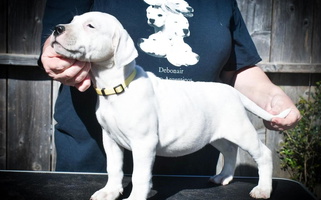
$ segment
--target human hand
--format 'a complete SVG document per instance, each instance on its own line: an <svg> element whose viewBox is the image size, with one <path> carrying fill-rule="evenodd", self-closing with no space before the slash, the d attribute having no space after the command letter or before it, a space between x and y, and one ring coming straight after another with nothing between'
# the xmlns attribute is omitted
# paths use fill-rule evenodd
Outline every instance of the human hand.
<svg viewBox="0 0 321 200"><path fill-rule="evenodd" d="M65 58L55 52L55 50L51 47L50 42L50 37L46 41L43 48L43 52L41 56L41 61L45 70L49 76L58 81L66 85L73 86L77 88L80 92L86 91L90 87L91 83L89 72L91 68L91 64L88 62L77 61L77 60Z"/></svg>
<svg viewBox="0 0 321 200"><path fill-rule="evenodd" d="M276 115L289 108L291 109L290 113L284 118L274 118L270 121L264 121L264 125L269 129L274 130L281 131L289 129L295 127L301 118L300 112L299 111L288 96L284 94L285 95L279 94L281 95L275 95L271 100L270 105L267 111L272 114Z"/></svg>

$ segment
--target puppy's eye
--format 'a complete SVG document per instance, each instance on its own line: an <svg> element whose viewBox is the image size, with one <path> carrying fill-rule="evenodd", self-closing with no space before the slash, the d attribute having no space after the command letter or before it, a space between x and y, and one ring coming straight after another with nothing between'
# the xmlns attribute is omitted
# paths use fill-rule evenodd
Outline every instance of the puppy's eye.
<svg viewBox="0 0 321 200"><path fill-rule="evenodd" d="M96 28L91 24L88 24L87 26L92 29Z"/></svg>

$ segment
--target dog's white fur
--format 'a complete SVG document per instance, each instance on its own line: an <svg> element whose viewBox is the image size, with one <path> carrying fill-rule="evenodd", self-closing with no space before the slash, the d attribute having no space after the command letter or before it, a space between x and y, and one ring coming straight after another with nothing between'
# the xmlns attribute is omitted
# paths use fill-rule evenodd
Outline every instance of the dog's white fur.
<svg viewBox="0 0 321 200"><path fill-rule="evenodd" d="M217 83L193 82L163 80L137 66L134 60L137 56L137 52L131 39L117 19L107 14L96 12L90 12L77 17L69 24L63 25L64 31L52 35L51 43L56 52L67 57L92 62L92 77L96 86L102 88L113 87L121 83L136 69L138 74L121 95L99 96L96 115L103 129L103 142L107 157L108 184L92 196L91 200L115 200L123 191L122 180L123 148L132 150L134 166L132 178L133 188L128 200L139 200L146 199L151 188L152 169L155 155L176 157L192 153L202 148L207 144L211 144L223 153L225 159L224 167L221 173L212 177L211 181L225 185L229 183L233 178L237 149L237 145L250 153L258 164L259 174L259 183L250 193L253 198L269 198L272 188L272 163L271 152L260 140L254 128L248 118L244 107L266 120L270 120L274 117L262 109L228 85ZM289 111L288 110L277 117L285 117Z"/></svg>

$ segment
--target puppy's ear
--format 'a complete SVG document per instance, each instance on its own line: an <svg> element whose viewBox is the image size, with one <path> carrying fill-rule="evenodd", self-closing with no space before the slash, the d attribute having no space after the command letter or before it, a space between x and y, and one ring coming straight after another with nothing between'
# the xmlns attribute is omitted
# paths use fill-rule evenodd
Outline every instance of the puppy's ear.
<svg viewBox="0 0 321 200"><path fill-rule="evenodd" d="M150 5L156 6L160 6L164 3L163 2L162 0L144 0L144 2Z"/></svg>
<svg viewBox="0 0 321 200"><path fill-rule="evenodd" d="M133 41L125 29L121 29L114 38L116 45L114 52L115 65L120 67L128 64L134 60L138 55L138 53L136 49Z"/></svg>

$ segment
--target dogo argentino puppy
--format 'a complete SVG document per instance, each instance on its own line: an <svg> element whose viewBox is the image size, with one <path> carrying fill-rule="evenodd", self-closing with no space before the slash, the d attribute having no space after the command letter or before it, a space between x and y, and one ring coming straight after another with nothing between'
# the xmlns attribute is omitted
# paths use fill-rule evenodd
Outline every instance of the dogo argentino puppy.
<svg viewBox="0 0 321 200"><path fill-rule="evenodd" d="M51 44L55 51L62 56L92 63L91 76L99 96L96 114L103 131L103 142L107 157L107 163L108 181L106 186L92 195L91 200L115 200L123 191L122 181L123 148L132 150L134 166L132 177L133 188L128 200L142 200L147 198L152 186L152 169L155 155L174 157L181 156L195 152L208 144L215 146L224 156L224 166L220 174L212 177L211 181L223 185L228 184L233 178L238 146L247 151L257 161L259 172L259 179L258 184L249 194L255 198L269 198L272 188L272 163L271 152L260 140L247 115L245 108L262 118L270 121L273 117L285 117L291 110L287 110L276 116L272 115L262 109L230 86L218 83L192 82L163 80L135 65L135 59L138 55L132 40L124 28L116 18L108 14L97 12L90 12L75 17L70 24L57 25L51 37Z"/></svg>

